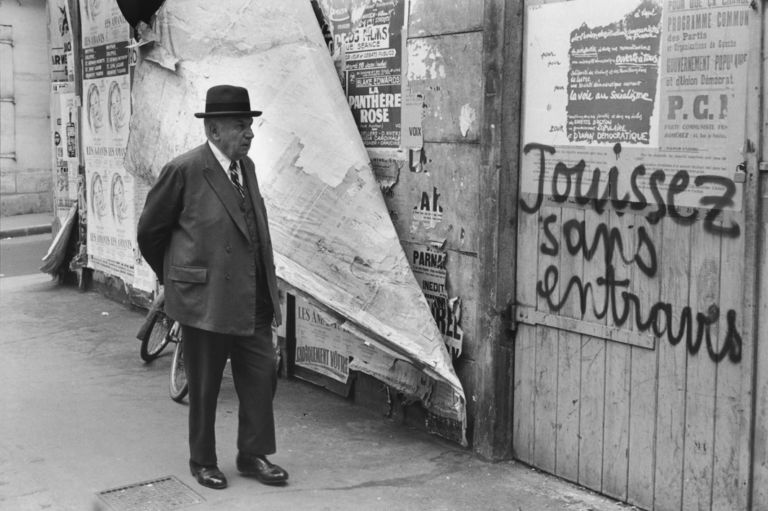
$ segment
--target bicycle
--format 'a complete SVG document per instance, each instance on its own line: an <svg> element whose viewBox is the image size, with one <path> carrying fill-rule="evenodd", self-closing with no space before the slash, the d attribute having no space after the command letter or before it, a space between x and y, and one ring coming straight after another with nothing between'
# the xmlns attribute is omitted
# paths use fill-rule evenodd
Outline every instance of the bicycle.
<svg viewBox="0 0 768 511"><path fill-rule="evenodd" d="M169 392L171 399L181 403L188 393L188 385L184 366L183 353L182 333L180 324L165 314L164 309L164 293L162 289L155 299L136 337L141 341L140 356L147 363L157 358L170 343L175 344L170 373Z"/></svg>
<svg viewBox="0 0 768 511"><path fill-rule="evenodd" d="M140 350L140 355L143 361L148 363L156 359L170 342L169 334L173 322L164 312L164 294L162 289L157 295L152 304L143 323L136 336L141 341Z"/></svg>

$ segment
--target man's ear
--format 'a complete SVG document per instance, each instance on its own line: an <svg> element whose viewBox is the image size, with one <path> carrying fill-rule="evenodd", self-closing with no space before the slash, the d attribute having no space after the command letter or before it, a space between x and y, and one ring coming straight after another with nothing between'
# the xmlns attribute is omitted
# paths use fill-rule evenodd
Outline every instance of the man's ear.
<svg viewBox="0 0 768 511"><path fill-rule="evenodd" d="M212 121L209 125L209 129L210 135L213 140L218 141L219 139L219 128L218 123Z"/></svg>

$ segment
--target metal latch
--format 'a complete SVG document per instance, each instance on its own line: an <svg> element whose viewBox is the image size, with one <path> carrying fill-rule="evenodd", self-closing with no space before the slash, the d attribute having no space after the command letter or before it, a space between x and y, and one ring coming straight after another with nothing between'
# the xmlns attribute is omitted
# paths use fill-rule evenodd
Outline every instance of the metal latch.
<svg viewBox="0 0 768 511"><path fill-rule="evenodd" d="M760 173L768 173L768 162L762 161L760 161L758 165L758 170L759 168Z"/></svg>

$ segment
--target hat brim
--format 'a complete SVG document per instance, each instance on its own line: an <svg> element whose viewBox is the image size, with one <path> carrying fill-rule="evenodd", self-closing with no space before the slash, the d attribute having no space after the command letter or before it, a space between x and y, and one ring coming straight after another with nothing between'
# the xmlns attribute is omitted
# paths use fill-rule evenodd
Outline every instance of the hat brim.
<svg viewBox="0 0 768 511"><path fill-rule="evenodd" d="M262 111L223 111L221 112L205 112L195 113L194 116L198 118L228 117L257 117L262 115Z"/></svg>

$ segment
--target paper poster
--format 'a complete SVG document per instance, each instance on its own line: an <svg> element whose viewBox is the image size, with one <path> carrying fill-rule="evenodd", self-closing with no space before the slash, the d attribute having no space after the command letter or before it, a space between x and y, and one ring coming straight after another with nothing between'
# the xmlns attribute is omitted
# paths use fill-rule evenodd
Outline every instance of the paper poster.
<svg viewBox="0 0 768 511"><path fill-rule="evenodd" d="M248 86L251 105L259 105L264 114L254 122L254 139L249 155L254 161L268 216L278 278L286 285L315 300L324 311L344 321L339 328L381 352L397 354L375 367L394 367L385 381L397 381L397 390L410 399L424 399L424 407L455 422L452 433L465 443L466 409L463 391L429 307L415 279L370 164L369 151L362 142L311 5L303 0L252 3L248 9L236 12L212 8L205 0L166 0L157 15L163 22L163 45L172 43L178 62L174 73L144 57L137 65L132 100L131 134L125 164L135 176L158 173L164 164L203 137L202 124L191 115L203 106L207 88L218 83L240 83ZM303 362L319 364L338 378L345 378L338 358L325 358L316 351L304 353ZM260 30L234 30L216 34L217 45L211 45L211 27L233 25L244 27L258 26ZM453 392L442 394L438 404L429 390L442 380ZM157 115L157 105L166 105L165 115ZM364 9L360 8L351 18L359 20ZM284 19L292 19L291 30L286 30ZM392 166L387 178L395 179Z"/></svg>
<svg viewBox="0 0 768 511"><path fill-rule="evenodd" d="M123 163L128 137L128 124L130 116L130 51L128 47L130 28L123 18L114 0L88 0L81 3L83 27L83 103L82 111L83 157L86 170L86 188L88 207L88 259L90 267L119 277L128 283L133 283L135 268L134 178L124 170Z"/></svg>
<svg viewBox="0 0 768 511"><path fill-rule="evenodd" d="M50 0L47 2L48 8L50 53L51 65L51 78L53 82L62 81L74 81L74 68L72 44L72 35L70 27L67 2L66 0Z"/></svg>
<svg viewBox="0 0 768 511"><path fill-rule="evenodd" d="M423 146L423 141L422 124L424 112L424 102L423 95L415 92L408 92L404 97L402 112L401 141L401 146L406 149L421 149Z"/></svg>
<svg viewBox="0 0 768 511"><path fill-rule="evenodd" d="M390 148L372 148L368 150L373 173L383 192L387 192L399 181L400 173L407 165L407 161L406 154L401 150Z"/></svg>
<svg viewBox="0 0 768 511"><path fill-rule="evenodd" d="M446 252L427 245L412 245L411 258L410 262L415 276L429 304L436 323L443 336L446 346L454 359L458 358L462 353L463 331L460 325L461 315L461 300L457 298L449 298L447 287Z"/></svg>
<svg viewBox="0 0 768 511"><path fill-rule="evenodd" d="M77 137L77 114L76 99L73 82L52 82L51 97L52 168L54 169L54 203L56 216L63 221L69 215L72 205L77 202L78 194L78 160Z"/></svg>
<svg viewBox="0 0 768 511"><path fill-rule="evenodd" d="M348 101L365 147L400 147L401 105L402 32L405 0L389 0L368 4L359 19L351 25L347 33L342 28L350 24L348 18L337 21L332 16L331 23L335 38L339 37L343 46L346 76L346 90Z"/></svg>
<svg viewBox="0 0 768 511"><path fill-rule="evenodd" d="M130 37L130 26L125 20L120 10L116 0L80 0L80 15L82 39L82 48L89 48L101 46L107 44L128 41Z"/></svg>
<svg viewBox="0 0 768 511"><path fill-rule="evenodd" d="M410 396L428 396L437 385L429 380L410 362L401 358L397 354L356 335L348 330L349 324L345 320L324 311L312 300L296 295L295 305L296 343L295 364L343 383L347 383L350 370L366 373Z"/></svg>
<svg viewBox="0 0 768 511"><path fill-rule="evenodd" d="M537 210L542 196L554 197L558 202L585 202L608 197L618 209L634 203L640 209L668 204L671 196L675 206L704 207L716 197L723 197L721 209L741 209L741 188L734 185L734 177L743 159L744 126L749 34L747 0L711 0L707 2L672 0L576 0L564 2L528 4L526 29L523 140L521 186L527 210Z"/></svg>
<svg viewBox="0 0 768 511"><path fill-rule="evenodd" d="M410 232L415 233L422 229L432 230L441 223L443 218L443 207L440 198L441 195L436 187L433 187L431 191L422 191L420 201L412 208L412 218Z"/></svg>
<svg viewBox="0 0 768 511"><path fill-rule="evenodd" d="M346 384L349 374L349 356L352 351L352 346L359 342L350 334L341 330L339 326L339 321L321 310L307 299L297 296L295 303L295 324L296 334L295 364Z"/></svg>

